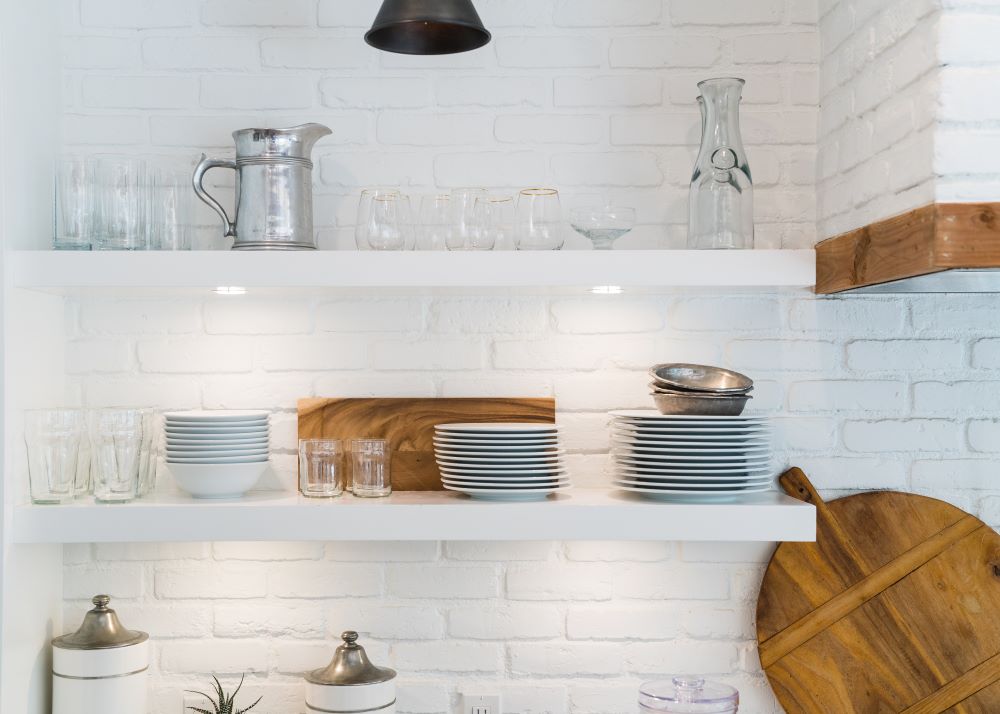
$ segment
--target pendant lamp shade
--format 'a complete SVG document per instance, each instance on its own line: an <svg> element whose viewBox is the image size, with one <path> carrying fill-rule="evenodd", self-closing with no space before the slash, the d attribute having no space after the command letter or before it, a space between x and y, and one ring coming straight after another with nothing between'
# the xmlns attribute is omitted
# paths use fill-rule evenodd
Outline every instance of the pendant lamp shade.
<svg viewBox="0 0 1000 714"><path fill-rule="evenodd" d="M379 12L370 31L366 33L365 39L368 44L381 50L403 54L426 55L453 54L473 50L488 44L492 36L485 28L471 0L384 0Z"/></svg>

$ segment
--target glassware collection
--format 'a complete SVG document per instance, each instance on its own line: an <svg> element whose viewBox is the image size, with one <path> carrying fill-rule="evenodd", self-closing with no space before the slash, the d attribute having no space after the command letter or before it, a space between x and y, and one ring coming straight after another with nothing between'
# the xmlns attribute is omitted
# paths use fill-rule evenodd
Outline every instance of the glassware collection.
<svg viewBox="0 0 1000 714"><path fill-rule="evenodd" d="M300 439L299 444L299 469L300 491L304 496L312 498L334 498L348 491L361 498L382 497L390 495L392 491L390 470L391 446L388 441L381 439L349 439L350 469L345 467L345 443L339 439Z"/></svg>
<svg viewBox="0 0 1000 714"><path fill-rule="evenodd" d="M25 438L27 449L30 497L34 503L45 504L67 503L91 494L98 503L124 503L152 492L156 478L156 462L153 446L155 429L153 411L143 409L109 409L88 411L77 409L47 409L28 411L25 417Z"/></svg>
<svg viewBox="0 0 1000 714"><path fill-rule="evenodd" d="M55 194L53 248L60 250L190 250L193 225L193 198L189 168L179 162L120 156L82 156L68 155L57 158L54 179Z"/></svg>
<svg viewBox="0 0 1000 714"><path fill-rule="evenodd" d="M234 237L233 249L315 249L310 155L315 143L331 132L317 123L285 129L245 129L234 132L238 160L202 158L194 172L167 160L116 156L62 156L56 162L53 247L57 250L191 250L194 193L223 217L226 237ZM359 251L420 251L561 250L565 244L564 217L559 191L553 188L525 188L515 195L478 188L461 188L413 199L399 188L366 188L360 194L355 225L355 244ZM754 247L754 206L752 178L740 130L739 106L745 81L737 78L715 78L699 82L702 137L690 187L687 248L692 249L749 249ZM636 210L600 200L577 207L568 214L569 225L599 250L608 250L636 225ZM213 167L237 170L237 206L247 206L231 222L224 208L203 187L204 174ZM249 166L267 171L243 175Z"/></svg>

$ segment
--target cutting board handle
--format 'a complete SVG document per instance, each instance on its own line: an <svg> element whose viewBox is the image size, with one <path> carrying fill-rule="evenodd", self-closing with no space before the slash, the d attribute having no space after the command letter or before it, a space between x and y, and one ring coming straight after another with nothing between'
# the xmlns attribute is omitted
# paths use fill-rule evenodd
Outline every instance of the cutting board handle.
<svg viewBox="0 0 1000 714"><path fill-rule="evenodd" d="M809 479L803 471L797 467L792 467L779 477L779 483L789 496L810 504L817 505L824 504L822 499Z"/></svg>

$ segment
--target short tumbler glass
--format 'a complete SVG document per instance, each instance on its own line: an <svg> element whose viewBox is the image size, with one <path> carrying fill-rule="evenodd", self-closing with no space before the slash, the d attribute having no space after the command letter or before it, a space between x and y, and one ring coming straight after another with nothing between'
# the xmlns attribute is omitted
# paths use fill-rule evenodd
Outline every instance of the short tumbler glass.
<svg viewBox="0 0 1000 714"><path fill-rule="evenodd" d="M29 486L32 502L41 504L70 503L75 495L81 444L84 438L84 414L78 410L36 410L27 412L25 418L25 438L28 458Z"/></svg>
<svg viewBox="0 0 1000 714"><path fill-rule="evenodd" d="M340 496L344 490L344 454L342 440L301 439L299 443L299 467L300 489L304 496L315 498L330 498Z"/></svg>
<svg viewBox="0 0 1000 714"><path fill-rule="evenodd" d="M90 434L93 466L92 475L95 501L107 503L122 503L131 501L138 496L140 472L142 466L144 426L148 416L144 411L136 409L111 409L92 412L90 416Z"/></svg>
<svg viewBox="0 0 1000 714"><path fill-rule="evenodd" d="M390 462L390 446L388 441L379 439L356 439L351 441L352 467L352 487L354 495L360 497L383 497L391 494Z"/></svg>

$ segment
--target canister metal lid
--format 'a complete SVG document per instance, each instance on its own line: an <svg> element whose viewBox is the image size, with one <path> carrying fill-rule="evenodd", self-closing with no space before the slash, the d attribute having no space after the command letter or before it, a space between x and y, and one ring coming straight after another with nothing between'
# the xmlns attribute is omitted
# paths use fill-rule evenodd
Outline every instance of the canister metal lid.
<svg viewBox="0 0 1000 714"><path fill-rule="evenodd" d="M377 667L369 660L363 647L357 643L358 633L354 631L344 631L341 636L345 643L338 647L330 664L325 669L318 669L306 674L306 680L314 684L334 686L351 686L376 684L392 680L397 676L393 669Z"/></svg>
<svg viewBox="0 0 1000 714"><path fill-rule="evenodd" d="M140 631L132 631L124 628L113 609L109 608L110 596L101 594L91 599L95 607L87 613L80 628L74 633L61 636L52 640L52 645L61 649L82 650L110 649L140 644L148 639L148 634Z"/></svg>

